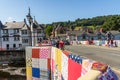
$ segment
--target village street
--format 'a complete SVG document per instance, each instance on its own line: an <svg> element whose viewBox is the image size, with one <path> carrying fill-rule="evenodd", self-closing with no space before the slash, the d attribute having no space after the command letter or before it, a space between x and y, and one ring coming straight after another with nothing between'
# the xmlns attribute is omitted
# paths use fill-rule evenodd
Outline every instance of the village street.
<svg viewBox="0 0 120 80"><path fill-rule="evenodd" d="M90 45L75 45L73 46L65 46L65 49L72 52L74 54L82 56L90 59L102 62L107 64L111 66L118 75L120 79L120 48L111 48L98 46Z"/></svg>

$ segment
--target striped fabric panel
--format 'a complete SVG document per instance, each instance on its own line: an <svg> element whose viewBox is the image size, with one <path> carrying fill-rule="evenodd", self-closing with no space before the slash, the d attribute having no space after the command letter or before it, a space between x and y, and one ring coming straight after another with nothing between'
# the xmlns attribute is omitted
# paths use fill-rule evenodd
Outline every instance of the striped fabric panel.
<svg viewBox="0 0 120 80"><path fill-rule="evenodd" d="M88 71L83 67L82 68L81 76L85 75Z"/></svg>
<svg viewBox="0 0 120 80"><path fill-rule="evenodd" d="M92 66L92 65L94 61L92 61L88 59L83 59L82 62L82 66L87 70L91 70Z"/></svg>
<svg viewBox="0 0 120 80"><path fill-rule="evenodd" d="M40 80L40 78L38 78L32 77L32 80Z"/></svg>

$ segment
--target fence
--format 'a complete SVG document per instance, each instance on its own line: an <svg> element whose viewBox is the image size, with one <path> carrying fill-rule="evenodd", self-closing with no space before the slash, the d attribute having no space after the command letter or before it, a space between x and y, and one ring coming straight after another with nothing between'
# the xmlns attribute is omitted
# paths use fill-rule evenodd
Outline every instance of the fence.
<svg viewBox="0 0 120 80"><path fill-rule="evenodd" d="M83 57L74 55L67 51L63 51L55 47L47 46L43 46L45 47L27 47L26 50L26 72L27 80L118 80L118 79L115 73L111 70L109 66L103 63L99 62L84 58Z"/></svg>
<svg viewBox="0 0 120 80"><path fill-rule="evenodd" d="M94 45L101 46L108 46L108 41L106 40L94 40L93 43ZM120 40L114 40L113 43L113 47L117 47L115 46L120 47ZM87 41L80 41L81 45L82 44L88 45L90 43Z"/></svg>

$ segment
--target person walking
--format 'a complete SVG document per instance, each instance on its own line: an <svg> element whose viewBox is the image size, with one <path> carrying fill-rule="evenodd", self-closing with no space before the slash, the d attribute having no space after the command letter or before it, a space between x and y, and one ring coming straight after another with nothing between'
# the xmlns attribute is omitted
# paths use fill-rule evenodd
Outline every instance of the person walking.
<svg viewBox="0 0 120 80"><path fill-rule="evenodd" d="M64 50L64 41L62 40L60 40L59 44L59 48L62 50Z"/></svg>
<svg viewBox="0 0 120 80"><path fill-rule="evenodd" d="M59 48L59 40L57 40L56 45L57 48Z"/></svg>

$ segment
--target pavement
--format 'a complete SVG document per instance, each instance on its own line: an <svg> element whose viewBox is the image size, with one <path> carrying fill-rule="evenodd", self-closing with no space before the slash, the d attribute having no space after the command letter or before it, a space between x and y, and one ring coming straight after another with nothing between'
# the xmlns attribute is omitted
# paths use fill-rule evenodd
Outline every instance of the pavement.
<svg viewBox="0 0 120 80"><path fill-rule="evenodd" d="M81 45L84 46L95 47L105 49L109 49L107 50L111 49L109 50L115 50L120 51L120 47L114 47L102 46L90 45ZM120 75L120 70L120 69L113 67L111 67L114 72L115 70L115 74L116 73L119 75ZM120 76L119 77L118 75L119 79L120 79ZM78 46L79 46L79 45L78 44Z"/></svg>
<svg viewBox="0 0 120 80"><path fill-rule="evenodd" d="M106 49L116 50L120 51L120 47L113 47L103 46L91 45L82 45L85 46L94 47Z"/></svg>

